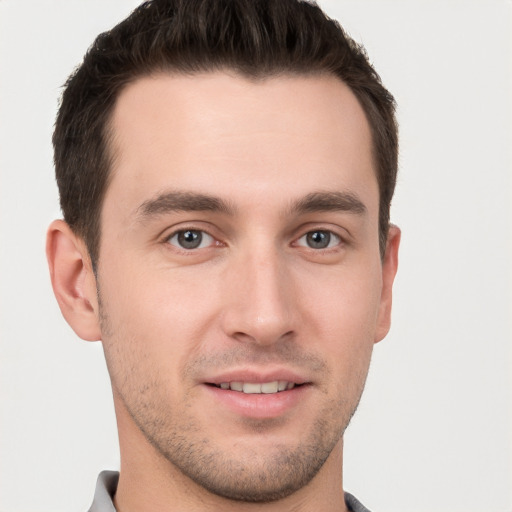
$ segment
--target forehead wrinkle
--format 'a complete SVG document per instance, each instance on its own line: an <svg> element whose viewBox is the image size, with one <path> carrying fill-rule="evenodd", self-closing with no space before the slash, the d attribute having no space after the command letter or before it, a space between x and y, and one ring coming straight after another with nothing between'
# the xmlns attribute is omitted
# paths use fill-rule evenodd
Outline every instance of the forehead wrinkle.
<svg viewBox="0 0 512 512"><path fill-rule="evenodd" d="M212 195L194 192L182 191L168 191L159 194L153 198L145 201L136 209L136 217L141 220L160 215L172 212L203 211L223 213L232 216L235 212L235 207L231 204L223 199Z"/></svg>
<svg viewBox="0 0 512 512"><path fill-rule="evenodd" d="M340 211L358 215L362 215L366 214L367 210L366 206L358 196L352 192L324 191L317 191L308 194L292 203L289 208L289 212L301 214L319 212Z"/></svg>

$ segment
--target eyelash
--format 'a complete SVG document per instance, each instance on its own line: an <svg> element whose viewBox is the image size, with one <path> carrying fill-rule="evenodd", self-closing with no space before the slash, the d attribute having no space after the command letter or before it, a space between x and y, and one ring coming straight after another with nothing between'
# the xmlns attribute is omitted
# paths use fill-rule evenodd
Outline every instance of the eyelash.
<svg viewBox="0 0 512 512"><path fill-rule="evenodd" d="M172 246L177 250L185 254L191 254L197 250L206 249L214 245L222 246L223 244L215 239L215 237L203 229L199 229L192 227L187 227L175 231L165 237L164 242ZM309 230L293 241L292 246L302 247L315 252L330 252L338 250L345 242L343 238L331 229L315 229ZM319 244L325 243L326 247L313 247L309 244L318 242L311 239L315 235L320 235ZM185 238L188 234L193 240L183 240L179 241L180 236ZM191 247L184 247L182 243L190 243ZM175 239L175 243L172 243L173 239ZM206 246L204 244L206 237Z"/></svg>

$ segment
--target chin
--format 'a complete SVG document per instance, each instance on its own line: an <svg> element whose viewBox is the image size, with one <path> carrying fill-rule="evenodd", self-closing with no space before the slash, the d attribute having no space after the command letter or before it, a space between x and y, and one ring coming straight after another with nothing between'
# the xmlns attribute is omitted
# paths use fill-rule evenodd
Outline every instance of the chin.
<svg viewBox="0 0 512 512"><path fill-rule="evenodd" d="M260 454L246 453L243 460L232 458L225 454L212 454L201 457L201 465L191 464L189 460L186 468L180 468L182 472L197 484L211 493L224 498L234 501L256 503L266 503L280 500L289 496L305 486L313 479L325 462L329 454L326 449L318 451L311 446L294 450L286 449L278 449L265 457Z"/></svg>

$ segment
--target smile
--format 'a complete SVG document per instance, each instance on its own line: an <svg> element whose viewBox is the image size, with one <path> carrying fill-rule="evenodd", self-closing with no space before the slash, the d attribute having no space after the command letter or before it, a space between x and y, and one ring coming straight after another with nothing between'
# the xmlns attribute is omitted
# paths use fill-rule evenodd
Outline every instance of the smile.
<svg viewBox="0 0 512 512"><path fill-rule="evenodd" d="M293 389L297 385L293 382L278 380L275 381L260 383L242 382L240 381L226 382L221 383L215 387L225 390L230 390L250 394L270 394L277 393Z"/></svg>
<svg viewBox="0 0 512 512"><path fill-rule="evenodd" d="M217 410L219 414L223 414L226 409L237 418L242 417L261 420L282 417L303 411L307 400L314 388L313 383L303 376L295 375L290 371L279 371L283 376L272 375L257 375L257 372L244 370L230 372L229 377L227 374L203 381L203 389L207 390L208 402L213 399L216 406L220 406ZM247 374L244 379L243 373Z"/></svg>

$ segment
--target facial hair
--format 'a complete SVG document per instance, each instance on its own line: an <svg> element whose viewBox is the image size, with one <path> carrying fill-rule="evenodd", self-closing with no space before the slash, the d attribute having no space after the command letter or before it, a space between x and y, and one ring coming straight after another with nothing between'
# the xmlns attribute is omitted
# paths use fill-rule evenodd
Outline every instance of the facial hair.
<svg viewBox="0 0 512 512"><path fill-rule="evenodd" d="M209 437L194 414L194 401L191 393L185 396L179 411L172 410L159 374L144 365L145 358L143 347L151 345L130 338L128 333L115 330L100 299L101 328L104 336L105 353L113 386L135 424L162 458L199 486L218 496L240 502L265 503L283 499L307 485L317 474L343 435L358 404L364 385L365 375L360 378L360 391L344 393L342 389L333 400L325 401L320 412L301 443L277 443L264 452L249 441L242 452L219 449ZM271 349L246 345L233 348L220 353L205 354L188 363L181 374L183 383L208 369L220 370L242 363L264 366L270 363L286 364L307 370L309 374L319 375L329 373L327 362L316 355L305 351L291 343L277 343ZM261 420L246 418L242 421L253 439L255 432L263 439L284 420L278 418ZM138 347L138 354L128 347ZM344 396L353 397L349 403Z"/></svg>

